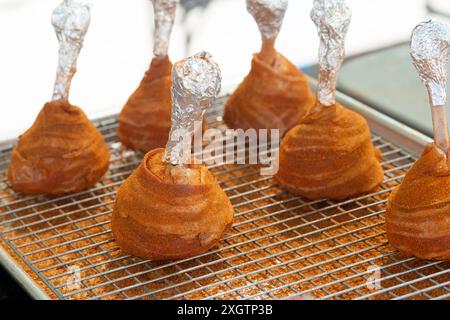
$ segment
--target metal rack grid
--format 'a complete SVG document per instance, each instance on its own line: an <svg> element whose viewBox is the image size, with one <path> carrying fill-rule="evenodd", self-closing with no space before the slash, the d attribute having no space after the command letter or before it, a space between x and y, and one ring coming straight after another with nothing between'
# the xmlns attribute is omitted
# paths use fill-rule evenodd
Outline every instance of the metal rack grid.
<svg viewBox="0 0 450 320"><path fill-rule="evenodd" d="M5 146L0 152L0 242L17 257L16 263L25 267L38 279L50 296L61 299L446 299L450 298L450 263L430 262L402 256L387 244L384 228L384 206L390 191L397 186L414 161L414 157L380 136L373 136L373 142L382 151L385 182L375 192L342 202L324 200L310 201L291 195L274 184L271 178L259 175L259 167L252 165L211 165L210 168L232 201L236 213L233 227L218 246L206 253L193 258L168 262L148 262L122 253L114 241L110 228L110 216L116 190L139 163L142 155L123 149L115 134L116 117L108 117L96 123L109 145L112 156L110 169L103 180L93 189L61 197L25 196L15 193L9 186L5 176L12 146ZM209 127L224 128L220 116L225 97L219 99L208 115ZM79 287L71 286L75 275L80 277Z"/></svg>

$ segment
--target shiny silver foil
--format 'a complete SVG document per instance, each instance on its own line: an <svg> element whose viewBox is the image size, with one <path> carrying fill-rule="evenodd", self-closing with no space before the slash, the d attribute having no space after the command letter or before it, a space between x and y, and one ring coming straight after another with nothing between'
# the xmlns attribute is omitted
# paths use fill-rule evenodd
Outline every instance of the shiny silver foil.
<svg viewBox="0 0 450 320"><path fill-rule="evenodd" d="M450 48L450 33L448 28L445 24L431 20L420 24L413 30L411 38L411 55L413 63L418 72L420 77L428 89L430 102L431 106L444 106L446 103L446 91L447 73L446 66L449 58Z"/></svg>
<svg viewBox="0 0 450 320"><path fill-rule="evenodd" d="M249 13L253 16L257 24L261 34L263 40L275 39L279 34L288 5L288 0L247 0L247 9Z"/></svg>
<svg viewBox="0 0 450 320"><path fill-rule="evenodd" d="M53 12L51 20L56 33L57 38L59 42L59 58L55 83L52 100L68 100L71 82L76 70L76 63L86 34L90 23L90 6L76 2L72 0L64 0Z"/></svg>
<svg viewBox="0 0 450 320"><path fill-rule="evenodd" d="M168 55L168 50L170 41L170 37L174 23L176 10L179 0L152 0L154 11L155 30L154 31L154 45L153 52L156 57L164 57Z"/></svg>
<svg viewBox="0 0 450 320"><path fill-rule="evenodd" d="M211 105L220 91L221 85L221 73L217 64L212 60L212 56L209 53L201 52L193 56L178 62L174 65L172 75L173 82L172 89L172 99L173 103L172 112L172 126L168 141L163 158L164 161L173 165L182 165L191 163L191 144L194 130L200 126L206 109Z"/></svg>
<svg viewBox="0 0 450 320"><path fill-rule="evenodd" d="M325 106L330 106L335 104L336 100L335 96L337 76L343 61L345 53L345 39L351 19L351 11L347 6L344 0L314 0L313 8L311 12L311 18L317 27L320 39L319 54L319 82L317 92L317 97L320 103Z"/></svg>

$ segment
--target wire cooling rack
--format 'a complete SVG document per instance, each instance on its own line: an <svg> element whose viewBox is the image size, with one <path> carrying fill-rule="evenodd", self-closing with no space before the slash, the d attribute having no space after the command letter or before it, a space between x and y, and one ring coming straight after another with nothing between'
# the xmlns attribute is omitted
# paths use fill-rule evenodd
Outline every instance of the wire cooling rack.
<svg viewBox="0 0 450 320"><path fill-rule="evenodd" d="M259 167L252 165L213 165L209 166L233 203L236 214L234 225L217 247L204 254L188 259L166 262L150 262L122 253L115 242L110 229L110 218L116 190L140 162L142 155L123 149L116 136L117 122L115 116L95 122L109 144L112 157L110 168L105 178L93 189L61 197L25 196L15 193L8 184L5 175L12 146L5 146L0 152L0 241L17 266L26 270L31 279L50 297L60 299L446 299L450 298L450 263L425 261L401 255L387 244L384 227L384 211L387 196L399 183L414 161L414 157L380 136L373 135L373 143L381 150L385 177L383 185L372 193L342 202L324 200L310 201L291 195L277 186L270 177L259 175ZM219 99L208 115L209 127L224 128L220 115L225 97Z"/></svg>

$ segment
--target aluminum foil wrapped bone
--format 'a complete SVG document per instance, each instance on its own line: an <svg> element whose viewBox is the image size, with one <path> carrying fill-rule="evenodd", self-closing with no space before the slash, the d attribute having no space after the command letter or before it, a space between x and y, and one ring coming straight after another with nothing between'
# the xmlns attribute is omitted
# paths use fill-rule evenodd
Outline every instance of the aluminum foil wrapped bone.
<svg viewBox="0 0 450 320"><path fill-rule="evenodd" d="M317 92L317 97L320 103L325 106L335 105L336 100L335 96L337 77L345 55L345 39L351 19L351 11L344 0L314 0L313 8L311 12L311 18L317 27L320 39L319 54L319 82Z"/></svg>
<svg viewBox="0 0 450 320"><path fill-rule="evenodd" d="M164 161L173 165L182 165L191 163L191 143L195 128L201 127L204 114L207 108L211 106L216 97L220 91L221 85L221 73L217 64L212 60L212 56L208 53L204 52L200 52L193 56L178 62L174 65L172 75L173 82L172 89L172 99L173 103L172 112L172 126L168 141L163 158Z"/></svg>
<svg viewBox="0 0 450 320"><path fill-rule="evenodd" d="M279 34L288 5L288 0L247 0L247 9L249 13L253 16L257 24L261 34L263 40L275 39Z"/></svg>
<svg viewBox="0 0 450 320"><path fill-rule="evenodd" d="M450 33L449 29L445 24L432 20L420 24L413 30L411 38L411 55L414 65L427 88L429 93L430 104L433 106L444 106L446 102L447 63L449 58L450 48Z"/></svg>
<svg viewBox="0 0 450 320"><path fill-rule="evenodd" d="M174 25L176 11L179 0L151 0L153 4L154 12L155 29L154 30L154 45L153 52L156 57L164 57L168 55L169 46L171 33Z"/></svg>
<svg viewBox="0 0 450 320"><path fill-rule="evenodd" d="M76 63L86 34L90 23L90 5L82 4L72 0L65 0L54 9L51 20L56 33L57 38L59 42L59 57L56 77L52 100L68 100L71 82L76 70Z"/></svg>

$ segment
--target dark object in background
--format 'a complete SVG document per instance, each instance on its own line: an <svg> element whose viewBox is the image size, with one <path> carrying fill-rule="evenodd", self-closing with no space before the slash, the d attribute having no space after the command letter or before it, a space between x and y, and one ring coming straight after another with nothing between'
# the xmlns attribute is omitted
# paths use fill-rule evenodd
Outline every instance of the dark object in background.
<svg viewBox="0 0 450 320"><path fill-rule="evenodd" d="M186 26L187 20L187 18L190 12L196 8L200 8L203 12L207 7L213 0L180 0L180 7L182 7L184 12L181 21L184 26L186 31L185 40L185 51L186 55L190 55L190 50L191 40L193 36L195 28L195 26L191 28L188 27L190 26Z"/></svg>
<svg viewBox="0 0 450 320"><path fill-rule="evenodd" d="M193 9L197 7L202 7L204 10L212 0L180 0L180 4L184 9L186 14Z"/></svg>
<svg viewBox="0 0 450 320"><path fill-rule="evenodd" d="M410 61L410 51L409 44L405 42L371 52L351 57L343 64L338 84L338 90L407 125L430 137L433 135L431 114L428 105L428 96L423 89L423 85ZM313 77L317 77L317 66L311 66L301 69L307 74ZM447 95L450 96L450 87L447 87ZM446 117L450 122L450 112Z"/></svg>
<svg viewBox="0 0 450 320"><path fill-rule="evenodd" d="M19 300L30 299L29 295L19 286L15 280L11 278L11 277L4 269L0 267L0 300Z"/></svg>
<svg viewBox="0 0 450 320"><path fill-rule="evenodd" d="M431 116L428 105L428 97L421 81L411 63L409 43L404 43L348 59L342 69L338 85L339 90L367 104L401 122L431 137L433 133ZM450 86L447 91L448 96L450 92ZM450 114L447 114L448 119L450 122ZM450 66L447 71L450 72Z"/></svg>
<svg viewBox="0 0 450 320"><path fill-rule="evenodd" d="M450 18L450 2L447 1L449 0L428 0L427 3L427 7L428 11L432 13L437 14Z"/></svg>

